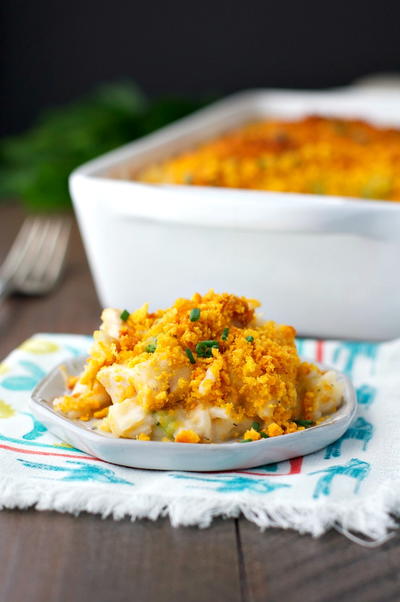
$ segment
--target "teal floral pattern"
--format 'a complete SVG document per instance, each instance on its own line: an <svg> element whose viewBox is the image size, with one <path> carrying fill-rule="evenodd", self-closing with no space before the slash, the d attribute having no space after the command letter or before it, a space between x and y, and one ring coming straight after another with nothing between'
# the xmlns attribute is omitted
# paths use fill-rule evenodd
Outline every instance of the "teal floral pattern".
<svg viewBox="0 0 400 602"><path fill-rule="evenodd" d="M306 509L317 517L320 508L323 516L328 515L323 508L338 508L345 503L356 509L364 503L371 509L370 496L375 495L382 484L388 462L381 450L386 449L382 442L386 432L386 416L400 405L395 397L400 389L400 375L397 388L385 389L386 378L380 375L380 344L371 343L329 342L301 339L297 341L299 351L306 358L335 366L349 374L355 384L359 409L353 423L340 439L312 455L240 470L209 473L139 470L109 464L56 438L29 410L28 403L31 390L54 366L67 359L87 354L92 339L77 335L45 335L41 334L25 342L0 365L0 479L18 483L18 504L24 491L30 492L26 504L34 503L32 491L50 507L52 499L59 494L70 500L71 511L93 508L102 512L102 499L114 499L116 507L127 508L130 504L138 509L135 516L155 516L166 512L165 508L188 508L177 513L185 525L190 512L201 516L201 508L208 508L209 514L224 513L238 515L238 508L249 508L259 522L272 508L284 513L287 508L297 510L301 518ZM297 528L301 521L287 524ZM152 510L158 499L158 511ZM389 474L393 482L393 467ZM400 458L400 449L395 451Z"/></svg>

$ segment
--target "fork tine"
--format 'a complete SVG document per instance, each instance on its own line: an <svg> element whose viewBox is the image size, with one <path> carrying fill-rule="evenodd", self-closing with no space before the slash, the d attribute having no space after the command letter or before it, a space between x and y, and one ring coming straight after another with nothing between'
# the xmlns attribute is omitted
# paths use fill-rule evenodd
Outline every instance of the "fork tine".
<svg viewBox="0 0 400 602"><path fill-rule="evenodd" d="M3 291L15 290L30 295L46 293L53 287L59 277L64 264L71 225L71 221L64 218L48 218L39 217L35 218L27 218L23 224L12 247L0 269L0 278L3 282Z"/></svg>
<svg viewBox="0 0 400 602"><path fill-rule="evenodd" d="M18 268L18 267L22 262L33 239L38 226L37 223L37 218L30 217L25 219L22 226L19 231L15 240L0 269L2 276L6 278L11 276Z"/></svg>
<svg viewBox="0 0 400 602"><path fill-rule="evenodd" d="M64 266L69 238L71 227L71 221L64 221L59 235L57 240L57 244L55 247L51 263L48 264L48 268L45 276L49 283L55 283L59 277Z"/></svg>
<svg viewBox="0 0 400 602"><path fill-rule="evenodd" d="M63 219L52 219L49 222L48 230L41 246L39 249L35 264L29 277L39 281L45 277L49 264L53 262L53 256L58 244L59 237L62 231L63 225Z"/></svg>
<svg viewBox="0 0 400 602"><path fill-rule="evenodd" d="M36 221L36 228L34 232L34 236L31 241L26 251L24 259L17 268L13 278L17 285L21 286L26 279L31 275L36 266L41 252L46 240L49 229L50 223L48 219L42 219L38 218Z"/></svg>

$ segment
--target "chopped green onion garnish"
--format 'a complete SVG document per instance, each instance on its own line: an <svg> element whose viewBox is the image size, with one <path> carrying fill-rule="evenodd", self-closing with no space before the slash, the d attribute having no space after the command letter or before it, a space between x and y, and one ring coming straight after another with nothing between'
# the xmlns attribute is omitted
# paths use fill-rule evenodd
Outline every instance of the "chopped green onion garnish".
<svg viewBox="0 0 400 602"><path fill-rule="evenodd" d="M223 334L222 332L221 339L224 341L226 341L228 337L229 333L229 327L228 329L227 327L223 329Z"/></svg>
<svg viewBox="0 0 400 602"><path fill-rule="evenodd" d="M147 345L145 350L149 353L154 353L156 349L156 344L152 343L151 343Z"/></svg>
<svg viewBox="0 0 400 602"><path fill-rule="evenodd" d="M250 335L246 337L246 340L249 342L254 342L254 337Z"/></svg>
<svg viewBox="0 0 400 602"><path fill-rule="evenodd" d="M307 428L308 427L312 426L315 423L311 420L294 420L294 421L298 426L302 426Z"/></svg>
<svg viewBox="0 0 400 602"><path fill-rule="evenodd" d="M252 423L251 428L257 431L260 431L261 426L260 423L255 421L255 422Z"/></svg>
<svg viewBox="0 0 400 602"><path fill-rule="evenodd" d="M185 351L186 354L190 362L190 363L195 364L196 362L196 361L191 350L188 348L186 348Z"/></svg>
<svg viewBox="0 0 400 602"><path fill-rule="evenodd" d="M130 314L125 308L120 315L120 319L124 321L127 321L130 315Z"/></svg>
<svg viewBox="0 0 400 602"><path fill-rule="evenodd" d="M254 440L250 439L242 439L244 440L240 440L239 443L244 443L251 442Z"/></svg>
<svg viewBox="0 0 400 602"><path fill-rule="evenodd" d="M262 431L260 431L260 434L261 438L269 438L269 436L266 432Z"/></svg>
<svg viewBox="0 0 400 602"><path fill-rule="evenodd" d="M200 317L200 309L198 308L193 308L190 312L190 321L193 322L198 321Z"/></svg>
<svg viewBox="0 0 400 602"><path fill-rule="evenodd" d="M200 342L196 346L196 352L199 357L208 358L212 357L212 348L214 348L219 349L219 345L217 341L213 340L208 340Z"/></svg>

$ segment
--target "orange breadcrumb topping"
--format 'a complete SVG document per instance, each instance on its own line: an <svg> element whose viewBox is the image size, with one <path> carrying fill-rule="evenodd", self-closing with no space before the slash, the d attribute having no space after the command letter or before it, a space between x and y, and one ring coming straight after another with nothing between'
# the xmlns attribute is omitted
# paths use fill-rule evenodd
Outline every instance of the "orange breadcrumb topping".
<svg viewBox="0 0 400 602"><path fill-rule="evenodd" d="M179 431L175 437L175 442L188 443L199 443L200 441L200 437L192 430L187 429L189 430L183 430Z"/></svg>
<svg viewBox="0 0 400 602"><path fill-rule="evenodd" d="M260 439L261 437L260 433L253 428L251 428L244 433L243 438L245 440L250 440L255 441Z"/></svg>
<svg viewBox="0 0 400 602"><path fill-rule="evenodd" d="M102 409L94 412L93 415L94 418L98 419L106 417L108 414L108 407L106 407Z"/></svg>
<svg viewBox="0 0 400 602"><path fill-rule="evenodd" d="M73 389L78 379L78 377L76 376L69 376L67 380L67 385L68 389Z"/></svg>
<svg viewBox="0 0 400 602"><path fill-rule="evenodd" d="M160 163L147 166L137 173L125 167L113 170L111 176L132 179L147 183L229 187L236 188L345 196L400 201L400 129L378 127L360 120L314 116L310 116L296 121L268 120L248 124Z"/></svg>
<svg viewBox="0 0 400 602"><path fill-rule="evenodd" d="M284 431L283 430L277 423L273 423L269 425L267 429L268 436L271 437L277 436L283 434Z"/></svg>

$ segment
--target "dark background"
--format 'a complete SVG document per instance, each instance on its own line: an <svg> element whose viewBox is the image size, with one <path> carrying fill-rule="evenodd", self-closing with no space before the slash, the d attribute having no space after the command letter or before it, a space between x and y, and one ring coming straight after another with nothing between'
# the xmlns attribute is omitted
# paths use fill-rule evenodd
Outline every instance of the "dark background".
<svg viewBox="0 0 400 602"><path fill-rule="evenodd" d="M244 0L162 1L154 2L83 0L1 0L1 56L2 82L0 134L20 131L29 125L43 108L62 104L90 91L98 83L131 77L150 95L172 93L196 96L211 93L228 93L242 88L266 86L297 88L315 88L343 85L369 73L400 70L400 0L331 2L324 0Z"/></svg>

